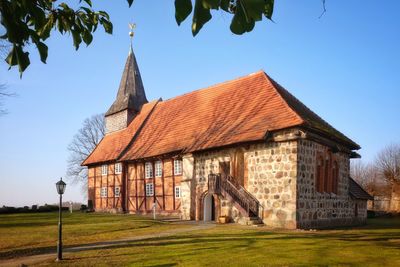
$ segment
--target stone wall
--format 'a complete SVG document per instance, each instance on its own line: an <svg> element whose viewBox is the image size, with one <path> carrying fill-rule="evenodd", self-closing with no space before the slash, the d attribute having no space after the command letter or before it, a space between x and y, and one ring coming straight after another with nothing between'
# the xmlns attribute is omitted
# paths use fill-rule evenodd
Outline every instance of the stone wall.
<svg viewBox="0 0 400 267"><path fill-rule="evenodd" d="M208 186L208 175L212 173L219 173L219 163L226 161L231 162L231 172L233 172L232 166L233 159L238 149L242 149L244 153L244 187L257 198L263 207L262 216L263 222L267 225L274 227L291 228L296 228L296 170L297 166L296 162L297 144L296 140L286 142L272 142L247 145L240 147L224 149L201 153L194 154L194 171L192 197L196 210L195 218L200 221L203 217L203 198L207 194ZM217 209L218 216L228 216L236 222L241 220L243 216L235 206L235 204L225 199L219 198L220 205Z"/></svg>
<svg viewBox="0 0 400 267"><path fill-rule="evenodd" d="M234 149L224 149L220 150L216 150L209 152L197 153L193 155L194 159L194 176L192 180L191 189L191 204L192 210L194 207L194 216L196 220L203 220L204 216L203 212L203 200L207 193L208 189L208 175L214 173L214 174L219 173L219 162L223 162L230 161L233 157ZM233 203L229 203L227 200L219 198L217 202L221 205L216 208L217 212L216 216L228 216L233 219L237 219L239 215L237 210L233 208ZM188 161L184 161L184 169L187 162Z"/></svg>
<svg viewBox="0 0 400 267"><path fill-rule="evenodd" d="M333 193L317 192L315 188L317 160L317 155L326 155L328 152L328 147L309 140L298 140L298 168L297 191L297 228L319 228L349 225L366 222L366 201L354 200L349 196L349 168L350 166L349 155L341 152L331 154L338 163L339 170L338 181L338 190L337 194ZM356 205L359 212L355 217L356 212Z"/></svg>
<svg viewBox="0 0 400 267"><path fill-rule="evenodd" d="M105 124L106 134L126 128L133 119L135 114L133 112L126 110L125 110L105 117Z"/></svg>
<svg viewBox="0 0 400 267"><path fill-rule="evenodd" d="M248 191L254 195L260 202L263 206L263 221L267 226L293 229L296 228L296 190L297 160L297 141L289 141L285 142L272 142L254 145L246 152L248 168Z"/></svg>

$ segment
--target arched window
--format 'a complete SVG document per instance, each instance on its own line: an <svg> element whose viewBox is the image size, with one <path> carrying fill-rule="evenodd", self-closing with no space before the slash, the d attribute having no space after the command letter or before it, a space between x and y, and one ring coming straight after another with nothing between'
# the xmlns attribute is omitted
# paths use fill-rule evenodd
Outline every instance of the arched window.
<svg viewBox="0 0 400 267"><path fill-rule="evenodd" d="M332 167L332 192L336 194L338 193L338 181L339 167L337 161L334 161Z"/></svg>
<svg viewBox="0 0 400 267"><path fill-rule="evenodd" d="M323 192L324 185L323 172L324 165L324 161L322 156L319 156L317 159L317 165L316 182L316 191L319 192Z"/></svg>
<svg viewBox="0 0 400 267"><path fill-rule="evenodd" d="M324 184L323 191L326 192L330 192L331 190L331 186L330 171L330 157L328 154L325 159L325 163L324 178Z"/></svg>

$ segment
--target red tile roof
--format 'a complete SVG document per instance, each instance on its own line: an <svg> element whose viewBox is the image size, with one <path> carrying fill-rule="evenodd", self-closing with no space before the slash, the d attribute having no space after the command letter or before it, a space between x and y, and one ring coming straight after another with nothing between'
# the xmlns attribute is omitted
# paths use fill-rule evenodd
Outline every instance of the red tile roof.
<svg viewBox="0 0 400 267"><path fill-rule="evenodd" d="M127 129L107 136L83 164L87 165L106 160L132 160L155 156L177 151L190 152L245 142L261 140L265 137L266 133L295 126L302 126L321 131L346 144L352 149L358 149L359 146L329 125L274 81L262 71L250 75L189 93L164 101L158 102L151 113L145 111L155 102L145 104L139 116L134 119ZM131 142L138 125L142 125L142 129ZM143 122L146 113L147 121ZM117 149L113 143L118 143Z"/></svg>
<svg viewBox="0 0 400 267"><path fill-rule="evenodd" d="M95 149L89 156L81 165L88 165L96 163L116 160L133 139L134 136L140 132L140 128L144 125L145 120L154 108L158 101L152 101L152 102L145 104L140 111L137 116L130 124L126 129L108 134L102 139Z"/></svg>

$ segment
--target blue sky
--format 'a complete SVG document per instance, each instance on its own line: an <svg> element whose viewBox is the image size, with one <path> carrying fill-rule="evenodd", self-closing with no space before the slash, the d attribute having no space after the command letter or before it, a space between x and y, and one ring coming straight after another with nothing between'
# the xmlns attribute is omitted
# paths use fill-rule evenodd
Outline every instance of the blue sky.
<svg viewBox="0 0 400 267"><path fill-rule="evenodd" d="M400 18L398 14L400 2L395 0L378 3L374 1L338 0L327 0L327 13L319 20L322 9L321 0L286 1L276 0L274 18L275 23L265 21L257 23L255 30L242 36L232 35L229 30L230 16L220 11L213 12L213 20L204 27L197 37L193 38L190 29L190 19L178 27L175 22L173 1L157 1L151 4L143 0L136 0L132 8L128 9L125 0L113 1L96 1L95 8L108 10L114 25L114 35L106 35L101 29L96 33L93 44L86 48L84 44L76 53L73 47L71 38L55 33L47 42L50 48L47 65L41 63L35 50L31 50L31 64L21 80L16 69L9 71L4 63L0 63L0 83L5 83L10 90L19 95L6 101L9 114L0 118L0 205L25 205L55 203L57 199L54 183L66 173L67 146L85 118L106 111L114 99L129 48L128 22L135 21L137 26L134 42L134 49L141 72L148 99L154 99L160 97L164 99L263 69L271 76L323 118L362 146L361 154L366 161L372 160L377 152L388 143L400 141L400 87ZM65 200L82 201L83 197L79 185L68 184Z"/></svg>

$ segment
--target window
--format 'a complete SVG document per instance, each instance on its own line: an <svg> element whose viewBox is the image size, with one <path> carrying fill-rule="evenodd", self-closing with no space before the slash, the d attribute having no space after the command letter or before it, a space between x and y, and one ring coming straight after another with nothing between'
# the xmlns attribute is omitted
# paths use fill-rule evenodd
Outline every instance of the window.
<svg viewBox="0 0 400 267"><path fill-rule="evenodd" d="M330 157L327 156L325 161L325 165L324 182L324 192L329 192L331 191L330 186L331 186L330 177Z"/></svg>
<svg viewBox="0 0 400 267"><path fill-rule="evenodd" d="M317 165L316 182L316 188L317 192L323 192L324 185L323 172L324 162L322 157L320 155L317 160Z"/></svg>
<svg viewBox="0 0 400 267"><path fill-rule="evenodd" d="M338 178L339 170L337 162L336 161L333 163L332 170L332 192L336 194L338 193Z"/></svg>
<svg viewBox="0 0 400 267"><path fill-rule="evenodd" d="M176 186L175 189L175 198L180 198L181 196L181 190L180 186Z"/></svg>
<svg viewBox="0 0 400 267"><path fill-rule="evenodd" d="M120 187L115 187L114 189L114 193L115 197L120 197Z"/></svg>
<svg viewBox="0 0 400 267"><path fill-rule="evenodd" d="M146 196L153 196L154 194L154 189L153 184L146 184Z"/></svg>
<svg viewBox="0 0 400 267"><path fill-rule="evenodd" d="M152 178L153 176L153 167L151 162L146 162L145 165L145 178Z"/></svg>
<svg viewBox="0 0 400 267"><path fill-rule="evenodd" d="M103 176L108 174L108 165L102 165L101 169L101 173Z"/></svg>
<svg viewBox="0 0 400 267"><path fill-rule="evenodd" d="M107 187L101 187L100 195L102 198L106 198L107 196Z"/></svg>
<svg viewBox="0 0 400 267"><path fill-rule="evenodd" d="M122 172L122 164L120 163L116 163L115 166L115 174L121 174Z"/></svg>
<svg viewBox="0 0 400 267"><path fill-rule="evenodd" d="M155 177L161 177L162 175L162 162L160 161L156 161L155 164Z"/></svg>
<svg viewBox="0 0 400 267"><path fill-rule="evenodd" d="M324 157L321 155L317 157L316 176L316 181L315 185L316 191L322 193L324 192L329 193L333 193L337 194L338 190L338 183L339 167L336 160L331 154L328 154Z"/></svg>
<svg viewBox="0 0 400 267"><path fill-rule="evenodd" d="M174 162L174 175L181 175L182 173L182 160L180 159L175 159Z"/></svg>

